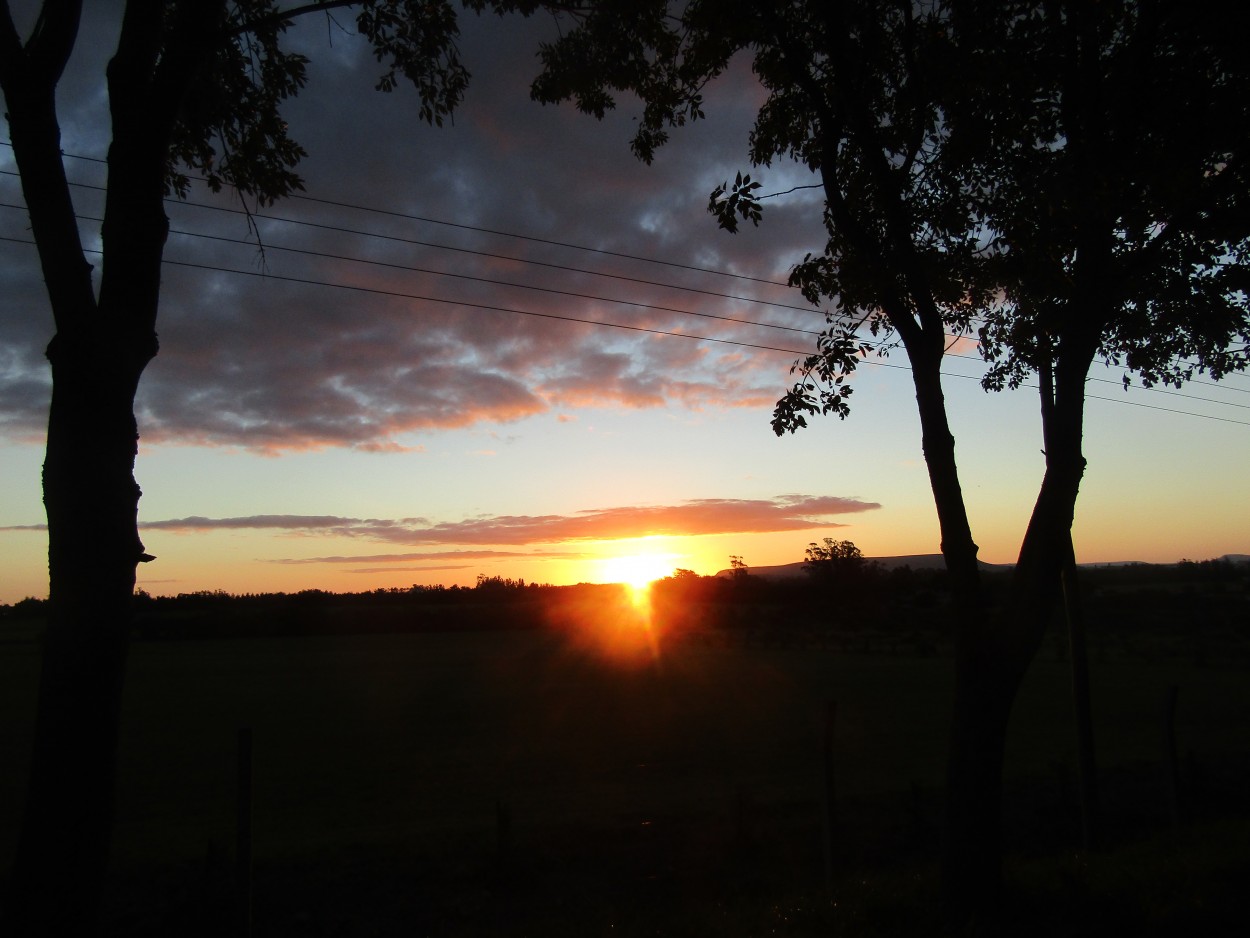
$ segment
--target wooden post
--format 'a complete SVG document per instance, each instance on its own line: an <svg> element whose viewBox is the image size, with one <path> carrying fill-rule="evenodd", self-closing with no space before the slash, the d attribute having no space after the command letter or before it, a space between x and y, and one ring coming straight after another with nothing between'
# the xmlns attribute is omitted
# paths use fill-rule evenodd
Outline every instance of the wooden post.
<svg viewBox="0 0 1250 938"><path fill-rule="evenodd" d="M1092 722L1092 715L1084 618L1078 585L1075 558L1070 549L1062 574L1063 599L1069 634L1071 680L1077 733L1079 786L1082 817L1082 833L1083 849L1087 852L1094 846L1097 835L1098 795L1097 773Z"/></svg>
<svg viewBox="0 0 1250 938"><path fill-rule="evenodd" d="M512 817L510 807L501 799L496 800L496 836L498 864L501 869L507 866L510 860L512 849Z"/></svg>
<svg viewBox="0 0 1250 938"><path fill-rule="evenodd" d="M824 716L823 726L824 826L824 849L826 888L832 892L836 845L835 840L836 805L834 736L836 716L836 701L830 700L827 705Z"/></svg>
<svg viewBox="0 0 1250 938"><path fill-rule="evenodd" d="M1178 685L1172 684L1166 690L1164 700L1162 718L1162 739L1170 821L1174 830L1181 826L1179 770L1175 738L1175 715L1179 690Z"/></svg>
<svg viewBox="0 0 1250 938"><path fill-rule="evenodd" d="M253 743L251 727L240 728L237 735L236 841L236 872L238 893L240 934L246 938L252 936L252 751Z"/></svg>

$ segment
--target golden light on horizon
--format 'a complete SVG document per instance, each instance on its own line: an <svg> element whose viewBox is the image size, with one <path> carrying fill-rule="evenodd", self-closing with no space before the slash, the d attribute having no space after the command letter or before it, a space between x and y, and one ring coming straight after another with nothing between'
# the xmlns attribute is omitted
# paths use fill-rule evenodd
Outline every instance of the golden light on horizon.
<svg viewBox="0 0 1250 938"><path fill-rule="evenodd" d="M674 554L636 553L607 558L601 562L599 576L600 582L624 584L636 592L645 592L651 583L672 573Z"/></svg>

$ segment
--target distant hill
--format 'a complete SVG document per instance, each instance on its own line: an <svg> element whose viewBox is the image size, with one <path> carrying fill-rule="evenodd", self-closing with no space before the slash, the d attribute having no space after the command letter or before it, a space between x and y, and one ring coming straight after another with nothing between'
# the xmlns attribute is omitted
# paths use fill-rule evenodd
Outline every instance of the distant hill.
<svg viewBox="0 0 1250 938"><path fill-rule="evenodd" d="M944 568L944 561L941 554L922 554L887 557L864 557L866 561L877 564L887 570L906 567L916 570L935 570ZM770 580L780 581L803 578L806 561L772 566L748 567L748 574ZM1079 564L1080 567L1097 568L1139 566L1152 566L1145 561L1120 561ZM1232 563L1250 563L1250 554L1227 554L1217 559ZM986 571L1001 571L1011 569L1015 564L994 564L981 561L980 568ZM730 568L716 572L716 577L729 578L733 572ZM1176 564L1154 564L1154 566L1176 566Z"/></svg>
<svg viewBox="0 0 1250 938"><path fill-rule="evenodd" d="M914 570L926 570L943 569L944 561L941 554L924 554L887 557L864 557L866 561L876 564L888 570L904 567L909 567ZM749 575L771 580L785 580L803 578L806 561L800 561L794 563L772 566L748 567ZM980 563L982 570L996 570L1009 569L1011 565ZM733 570L728 569L717 572L716 577L731 577Z"/></svg>

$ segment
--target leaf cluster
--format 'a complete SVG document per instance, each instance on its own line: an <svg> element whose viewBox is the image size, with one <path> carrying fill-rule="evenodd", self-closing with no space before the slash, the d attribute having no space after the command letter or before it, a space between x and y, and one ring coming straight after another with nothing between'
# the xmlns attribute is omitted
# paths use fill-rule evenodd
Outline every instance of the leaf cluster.
<svg viewBox="0 0 1250 938"><path fill-rule="evenodd" d="M744 53L766 94L748 141L748 157L755 168L795 159L818 176L825 192L826 244L794 267L790 280L812 304L829 304L829 326L813 355L794 363L799 379L779 404L772 423L778 434L805 426L804 414L848 412L846 379L867 353L905 345L913 362L936 363L955 337L975 337L990 367L986 389L1014 386L1066 357L1078 369L1088 349L1146 383L1180 383L1201 370L1217 377L1247 365L1250 207L1246 152L1250 142L1250 65L1239 40L1250 32L1246 4L1210 0L1197 6L1177 0L1078 2L1027 0L930 0L920 3L861 0L800 0L780 5L757 0L690 0L674 18L662 2L590 4L560 41L547 49L534 95L545 102L569 99L599 118L627 91L643 102L633 150L648 162L673 128L703 114L702 88ZM712 191L707 210L728 233L763 220L761 180L741 172Z"/></svg>
<svg viewBox="0 0 1250 938"><path fill-rule="evenodd" d="M732 36L698 29L692 22L714 8L717 23L732 23L732 11L739 4L734 0L722 4L690 3L681 19L670 16L667 0L607 0L566 11L573 26L556 41L539 47L543 70L531 85L532 98L547 104L571 99L581 111L600 119L616 107L618 94L633 93L643 106L630 149L647 164L653 161L656 151L668 141L670 130L703 118L703 87L723 71L737 44Z"/></svg>
<svg viewBox="0 0 1250 938"><path fill-rule="evenodd" d="M1089 331L1096 337L1098 357L1146 383L1179 385L1201 371L1217 378L1246 366L1250 261L1250 179L1245 168L1250 139L1250 69L1236 36L1250 26L1244 4L1111 3L1059 13L1055 7L1021 2L993 3L962 2L961 54L984 79L956 90L949 104L958 149L950 155L970 176L993 181L993 190L983 198L994 221L993 240L1002 250L1003 302L987 311L979 336L983 353L992 366L985 383L991 389L1018 385L1060 353L1061 337Z"/></svg>
<svg viewBox="0 0 1250 938"><path fill-rule="evenodd" d="M206 62L182 96L169 151L166 189L185 199L192 181L188 171L198 171L214 193L229 185L265 205L303 188L294 168L306 153L289 135L279 109L283 101L298 94L306 82L306 57L283 50L279 40L290 23L275 17L275 5L269 0L245 0L235 5L213 42Z"/></svg>
<svg viewBox="0 0 1250 938"><path fill-rule="evenodd" d="M274 0L235 0L229 4L218 31L201 39L210 45L206 65L195 73L180 101L170 152L166 189L185 197L193 174L201 174L213 191L229 186L265 205L303 188L296 168L306 152L291 136L281 113L282 104L305 89L307 58L283 48L281 39L296 15L330 14L335 7L355 7L355 33L371 44L374 57L383 68L375 87L388 93L406 81L417 91L419 118L440 127L461 101L470 76L459 56L457 14L451 0L365 0L356 4L324 0L292 9ZM166 13L164 44L172 48L174 17Z"/></svg>

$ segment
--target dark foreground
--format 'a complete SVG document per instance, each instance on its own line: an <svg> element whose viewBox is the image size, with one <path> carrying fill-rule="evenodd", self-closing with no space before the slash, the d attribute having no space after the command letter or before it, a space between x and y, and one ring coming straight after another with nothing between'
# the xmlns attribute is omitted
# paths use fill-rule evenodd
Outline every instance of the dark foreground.
<svg viewBox="0 0 1250 938"><path fill-rule="evenodd" d="M106 935L238 935L241 878L236 867L238 730L252 730L252 922L256 935L938 935L937 868L943 751L951 662L940 644L861 631L842 642L764 641L746 631L661 634L619 610L594 624L569 614L553 627L491 631L136 641L133 649L124 722L118 831L106 913ZM1104 640L1092 661L1096 737L1102 776L1099 842L1082 852L1066 653L1058 640L1039 656L1016 710L1007 776L1008 934L1221 934L1243 919L1250 817L1244 796L1250 751L1250 666L1183 631L1171 642L1160 632ZM12 855L29 733L36 646L12 630L0 650L0 851ZM1169 775L1162 704L1179 687L1173 725L1177 771ZM824 741L832 729L833 835L827 840Z"/></svg>

